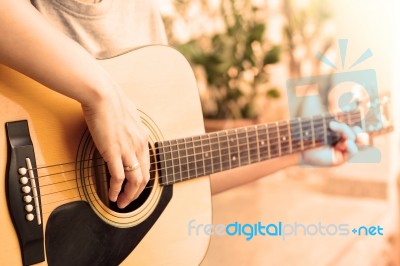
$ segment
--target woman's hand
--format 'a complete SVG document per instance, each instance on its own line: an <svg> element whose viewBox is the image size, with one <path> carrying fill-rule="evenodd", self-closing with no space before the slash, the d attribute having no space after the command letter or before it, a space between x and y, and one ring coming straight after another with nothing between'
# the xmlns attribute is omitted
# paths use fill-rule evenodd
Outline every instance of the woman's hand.
<svg viewBox="0 0 400 266"><path fill-rule="evenodd" d="M94 142L99 152L107 164L111 176L109 194L109 199L114 202L116 201L119 208L123 208L136 199L143 190L149 179L150 175L149 171L150 165L148 142L146 129L142 123L135 106L118 86L114 85L109 92L100 98L95 100L91 103L82 106L85 119ZM127 181L122 192L121 187L126 177Z"/></svg>

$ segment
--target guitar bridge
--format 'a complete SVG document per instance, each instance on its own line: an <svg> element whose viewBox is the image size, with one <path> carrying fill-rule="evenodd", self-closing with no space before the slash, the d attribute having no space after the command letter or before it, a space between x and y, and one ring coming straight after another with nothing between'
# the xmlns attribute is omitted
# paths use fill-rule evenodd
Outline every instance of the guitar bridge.
<svg viewBox="0 0 400 266"><path fill-rule="evenodd" d="M12 220L19 240L22 258L24 265L29 265L44 261L44 251L43 230L39 183L36 167L33 145L30 135L27 120L6 123L6 127L8 146L8 155L6 179L6 194L9 211Z"/></svg>

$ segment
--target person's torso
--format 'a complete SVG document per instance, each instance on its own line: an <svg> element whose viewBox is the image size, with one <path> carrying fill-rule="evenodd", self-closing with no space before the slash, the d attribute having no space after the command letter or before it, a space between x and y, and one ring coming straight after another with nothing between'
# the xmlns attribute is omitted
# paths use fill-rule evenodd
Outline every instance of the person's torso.
<svg viewBox="0 0 400 266"><path fill-rule="evenodd" d="M76 41L86 49L94 56L98 58L106 58L114 56L137 47L152 44L166 44L167 40L163 23L160 15L154 2L150 0L102 0L97 3L86 3L76 0L31 0L32 3L51 23L68 36Z"/></svg>

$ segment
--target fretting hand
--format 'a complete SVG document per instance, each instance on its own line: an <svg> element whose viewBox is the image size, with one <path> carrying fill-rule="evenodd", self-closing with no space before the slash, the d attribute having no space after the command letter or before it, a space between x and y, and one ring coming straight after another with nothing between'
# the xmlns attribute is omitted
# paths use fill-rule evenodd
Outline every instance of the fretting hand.
<svg viewBox="0 0 400 266"><path fill-rule="evenodd" d="M332 121L329 125L331 130L338 133L342 136L338 143L333 147L325 147L311 150L303 152L301 156L300 163L301 165L324 166L334 166L342 164L348 160L358 152L358 145L368 145L368 135L362 132L361 128L356 126L351 128L345 124Z"/></svg>

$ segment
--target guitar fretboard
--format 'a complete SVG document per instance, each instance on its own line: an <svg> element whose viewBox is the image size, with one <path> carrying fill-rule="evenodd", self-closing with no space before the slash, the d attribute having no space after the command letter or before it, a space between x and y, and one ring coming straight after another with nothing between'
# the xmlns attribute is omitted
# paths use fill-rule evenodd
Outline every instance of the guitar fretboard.
<svg viewBox="0 0 400 266"><path fill-rule="evenodd" d="M332 145L340 139L340 134L329 130L329 123L334 120L340 121L350 125L356 125L361 126L361 115L359 110L352 112L340 113L335 115L327 114L310 117L257 125L235 129L231 129L208 133L203 135L159 142L156 143L156 151L161 185L168 185L194 178L204 176L223 171L283 156L326 145Z"/></svg>

